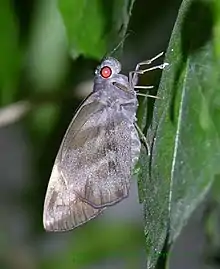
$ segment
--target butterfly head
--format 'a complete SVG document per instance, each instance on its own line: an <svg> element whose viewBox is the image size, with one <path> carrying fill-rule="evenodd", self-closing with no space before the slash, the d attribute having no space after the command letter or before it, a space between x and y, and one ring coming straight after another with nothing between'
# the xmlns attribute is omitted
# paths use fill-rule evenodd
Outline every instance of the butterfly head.
<svg viewBox="0 0 220 269"><path fill-rule="evenodd" d="M100 89L103 89L103 84L106 87L110 86L112 88L110 89L121 90L119 91L121 95L121 91L134 95L134 88L132 87L131 86L129 82L128 77L120 73L121 69L121 63L116 59L112 57L106 57L97 68L95 72L96 76L95 77L95 85L99 85L101 85ZM95 88L99 88L98 86Z"/></svg>
<svg viewBox="0 0 220 269"><path fill-rule="evenodd" d="M119 61L116 59L112 57L106 57L102 62L97 68L95 72L96 75L104 79L108 79L113 77L116 74L120 73L121 69L121 65Z"/></svg>

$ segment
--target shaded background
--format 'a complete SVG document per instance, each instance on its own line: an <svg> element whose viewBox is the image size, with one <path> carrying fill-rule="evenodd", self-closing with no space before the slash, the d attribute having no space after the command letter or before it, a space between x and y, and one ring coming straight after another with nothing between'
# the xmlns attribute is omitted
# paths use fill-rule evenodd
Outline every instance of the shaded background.
<svg viewBox="0 0 220 269"><path fill-rule="evenodd" d="M75 110L83 99L92 89L92 82L95 68L99 62L95 59L83 57L73 60L68 52L66 37L62 35L60 19L51 1L2 1L0 5L0 73L1 84L0 93L0 102L1 106L0 115L0 210L1 222L0 239L0 269L65 268L145 268L146 256L144 249L144 238L142 216L142 208L138 201L136 178L133 182L129 198L115 206L106 210L103 215L75 230L67 233L46 233L42 226L42 214L44 198L52 166L62 138ZM133 10L128 29L131 33L126 40L123 53L120 57L125 73L133 69L138 62L151 58L160 52L166 50L181 0L166 1L158 0L151 1L137 0L134 4ZM204 205L198 209L173 248L170 261L172 268L208 268L205 252L205 240L202 220ZM160 72L156 71L145 76L141 82L145 85L159 85Z"/></svg>

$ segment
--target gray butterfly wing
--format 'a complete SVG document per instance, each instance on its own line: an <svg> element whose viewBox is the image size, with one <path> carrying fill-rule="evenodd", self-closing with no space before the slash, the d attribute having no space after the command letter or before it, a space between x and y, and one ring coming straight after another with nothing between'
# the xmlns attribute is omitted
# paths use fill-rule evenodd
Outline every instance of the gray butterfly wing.
<svg viewBox="0 0 220 269"><path fill-rule="evenodd" d="M65 135L54 164L46 195L44 207L43 221L45 229L54 231L69 230L78 226L97 216L107 206L116 203L128 195L131 175L131 129L134 126L125 119L122 114L116 112L100 102L92 100L92 95L82 106L72 121Z"/></svg>
<svg viewBox="0 0 220 269"><path fill-rule="evenodd" d="M101 103L95 102L90 103L92 100L89 98L83 105L73 119L67 131L56 158L49 182L45 199L44 205L43 220L44 228L49 231L58 231L69 230L74 228L84 223L100 214L103 209L96 209L91 206L80 199L80 198L74 190L72 183L75 180L74 175L70 175L70 177L65 177L62 170L64 165L63 162L61 152L66 150L68 140L77 133L88 119L90 117L90 113L94 113L98 111L103 107Z"/></svg>
<svg viewBox="0 0 220 269"><path fill-rule="evenodd" d="M61 231L70 230L84 223L100 214L102 210L98 210L92 207L88 204L84 202L73 192L69 189L67 184L59 168L59 164L55 163L52 172L45 200L44 210L43 217L44 228L48 231Z"/></svg>
<svg viewBox="0 0 220 269"><path fill-rule="evenodd" d="M82 125L80 130L76 130L74 121L72 124L71 130L64 140L61 155L62 155L61 168L64 177L67 181L70 190L78 195L80 199L95 208L102 208L113 204L128 196L132 171L131 146L131 131L133 131L134 126L123 116L122 112L113 110L111 107L105 106L103 109L91 114L90 118Z"/></svg>

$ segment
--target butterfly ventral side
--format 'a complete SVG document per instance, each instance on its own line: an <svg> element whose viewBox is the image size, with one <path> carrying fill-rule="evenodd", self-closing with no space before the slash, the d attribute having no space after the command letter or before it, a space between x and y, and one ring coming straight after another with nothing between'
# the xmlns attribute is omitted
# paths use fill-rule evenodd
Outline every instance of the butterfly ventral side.
<svg viewBox="0 0 220 269"><path fill-rule="evenodd" d="M130 183L132 176L132 171L139 157L141 144L137 130L135 126L138 103L137 96L135 89L137 82L137 75L149 70L139 70L141 64L137 65L136 70L130 73L128 77L120 73L121 69L121 65L119 61L112 57L108 57L103 60L101 64L97 68L95 74L93 91L80 107L71 122L63 139L54 164L48 186L45 199L43 217L43 224L46 231L65 231L70 230L92 219L100 214L106 207L111 206L128 196L130 187ZM162 69L162 65L155 67Z"/></svg>

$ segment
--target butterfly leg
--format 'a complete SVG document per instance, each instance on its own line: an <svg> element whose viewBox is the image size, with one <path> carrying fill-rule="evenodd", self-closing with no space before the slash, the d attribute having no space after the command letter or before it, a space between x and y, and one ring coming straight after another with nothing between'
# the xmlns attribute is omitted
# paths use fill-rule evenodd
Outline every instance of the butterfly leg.
<svg viewBox="0 0 220 269"><path fill-rule="evenodd" d="M151 71L157 69L165 69L163 68L169 64L167 63L166 63L149 68L148 69L140 70L140 67L144 65L148 65L150 64L160 57L165 53L162 52L160 53L151 59L141 62L136 65L135 71L131 71L129 74L129 80L131 84L132 82L133 86L135 86L137 82L137 75L140 74L144 74L146 72ZM145 86L146 89L153 88L152 86ZM140 88L140 86L137 86L135 87Z"/></svg>
<svg viewBox="0 0 220 269"><path fill-rule="evenodd" d="M159 69L163 70L168 64L169 63L164 63L150 68L134 71L132 71L136 74L143 74L150 71L154 70Z"/></svg>
<svg viewBox="0 0 220 269"><path fill-rule="evenodd" d="M144 134L141 129L138 125L139 124L135 123L135 127L137 130L139 134L141 142L143 143L147 150L148 156L150 156L150 147Z"/></svg>
<svg viewBox="0 0 220 269"><path fill-rule="evenodd" d="M137 81L138 77L139 74L143 74L150 71L154 70L159 69L163 70L168 64L169 63L165 63L155 66L145 69L141 69L129 72L129 80L133 87L136 88L149 89L154 87L152 86L146 86L142 87L140 86L136 86Z"/></svg>
<svg viewBox="0 0 220 269"><path fill-rule="evenodd" d="M148 65L150 64L163 55L163 52L160 53L151 59L138 63L135 69L135 71L131 71L129 74L129 81L131 85L134 89L144 89L148 90L154 88L154 86L142 86L136 85L138 80L138 75L146 73L146 72L158 69L164 69L168 64L169 63L165 63L158 65L145 69L141 69L139 68L143 65ZM138 93L138 91L137 91L137 95L147 97L149 97L157 99L162 99L159 97L150 95L141 93Z"/></svg>
<svg viewBox="0 0 220 269"><path fill-rule="evenodd" d="M140 93L135 93L139 96L148 97L156 99L164 99L162 98L157 96L151 95Z"/></svg>
<svg viewBox="0 0 220 269"><path fill-rule="evenodd" d="M139 68L143 65L149 65L157 59L161 57L164 53L165 52L162 52L158 54L154 57L148 60L141 62L136 65L135 71L137 71L141 69Z"/></svg>

